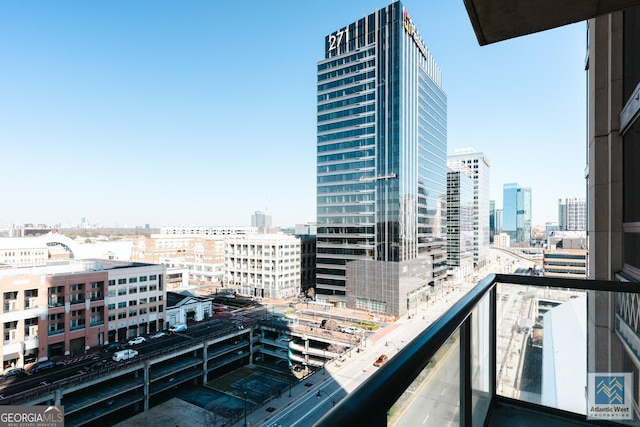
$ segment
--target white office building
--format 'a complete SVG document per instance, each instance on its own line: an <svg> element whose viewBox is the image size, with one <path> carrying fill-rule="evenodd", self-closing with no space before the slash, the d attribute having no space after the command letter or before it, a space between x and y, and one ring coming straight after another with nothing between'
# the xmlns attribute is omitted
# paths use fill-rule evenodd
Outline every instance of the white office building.
<svg viewBox="0 0 640 427"><path fill-rule="evenodd" d="M218 236L245 234L254 234L258 231L255 227L235 226L227 227L229 226L163 226L160 230L160 234L167 235L182 235L195 237Z"/></svg>
<svg viewBox="0 0 640 427"><path fill-rule="evenodd" d="M474 193L474 263L476 268L481 268L488 262L490 242L490 214L489 210L490 202L490 191L489 187L490 169L490 163L487 157L481 152L476 152L472 147L456 148L453 155L448 156L449 162L461 162L467 165L473 171Z"/></svg>
<svg viewBox="0 0 640 427"><path fill-rule="evenodd" d="M467 276L473 273L474 261L474 191L473 172L468 166L461 162L448 162L449 170L447 174L447 265L456 280L462 280Z"/></svg>
<svg viewBox="0 0 640 427"><path fill-rule="evenodd" d="M251 235L228 237L225 241L225 282L224 287L244 295L272 298L285 298L299 295L301 288L301 241L297 237L281 234L257 234Z"/></svg>
<svg viewBox="0 0 640 427"><path fill-rule="evenodd" d="M572 197L570 198L562 198L558 200L558 221L559 229L565 231L586 231L586 199L583 197Z"/></svg>

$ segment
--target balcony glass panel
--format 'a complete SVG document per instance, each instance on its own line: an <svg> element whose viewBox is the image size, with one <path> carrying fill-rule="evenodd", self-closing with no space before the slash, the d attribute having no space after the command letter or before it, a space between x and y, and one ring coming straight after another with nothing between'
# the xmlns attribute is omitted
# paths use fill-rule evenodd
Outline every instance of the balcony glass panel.
<svg viewBox="0 0 640 427"><path fill-rule="evenodd" d="M490 405L493 388L491 385L490 372L491 361L490 354L491 343L490 338L491 325L490 306L491 299L488 293L479 303L472 312L471 320L471 358L470 362L471 366L471 398L473 425L482 425L487 415Z"/></svg>
<svg viewBox="0 0 640 427"><path fill-rule="evenodd" d="M585 390L587 377L586 315L587 291L568 289L554 289L548 287L498 284L496 323L496 356L497 394L511 398L584 415L587 407Z"/></svg>
<svg viewBox="0 0 640 427"><path fill-rule="evenodd" d="M418 425L434 425L453 426L460 425L459 409L460 387L460 335L458 330L437 352L423 371L406 390L389 412L387 425L412 427Z"/></svg>
<svg viewBox="0 0 640 427"><path fill-rule="evenodd" d="M380 370L342 400L316 423L316 427L331 427L335 425L444 425L485 426L523 425L586 426L605 421L614 425L640 426L640 296L640 288L622 272L617 275L618 281L589 280L543 277L532 275L490 275L393 357Z"/></svg>

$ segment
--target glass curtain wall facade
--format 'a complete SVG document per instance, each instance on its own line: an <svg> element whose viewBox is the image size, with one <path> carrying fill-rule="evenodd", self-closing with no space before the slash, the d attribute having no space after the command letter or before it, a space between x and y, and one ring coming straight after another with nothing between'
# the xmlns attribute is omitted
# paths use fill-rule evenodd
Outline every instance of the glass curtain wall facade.
<svg viewBox="0 0 640 427"><path fill-rule="evenodd" d="M416 29L409 15L400 2L396 2L330 34L325 37L325 58L317 64L317 241L316 299L342 307L359 308L396 316L406 311L408 298L422 298L430 283L446 276L445 236L447 99L441 85L441 72Z"/></svg>
<svg viewBox="0 0 640 427"><path fill-rule="evenodd" d="M532 199L531 188L522 188L516 183L504 184L503 193L502 232L507 233L510 237L512 245L517 243L529 245L531 242L532 216Z"/></svg>
<svg viewBox="0 0 640 427"><path fill-rule="evenodd" d="M490 243L493 243L493 239L496 233L496 226L495 217L496 211L495 206L495 202L494 200L490 200L489 205L489 217L490 239Z"/></svg>
<svg viewBox="0 0 640 427"><path fill-rule="evenodd" d="M508 234L511 240L515 241L516 237L517 223L517 208L518 184L514 183L511 183L503 185L503 202L502 225L502 232Z"/></svg>

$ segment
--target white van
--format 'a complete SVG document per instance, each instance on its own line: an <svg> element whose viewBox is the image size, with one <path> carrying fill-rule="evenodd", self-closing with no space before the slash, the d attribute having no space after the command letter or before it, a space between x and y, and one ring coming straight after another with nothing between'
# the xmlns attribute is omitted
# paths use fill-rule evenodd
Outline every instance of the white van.
<svg viewBox="0 0 640 427"><path fill-rule="evenodd" d="M118 351L114 353L113 358L112 356L113 361L117 362L133 358L138 355L138 351L130 349L126 349L124 350Z"/></svg>
<svg viewBox="0 0 640 427"><path fill-rule="evenodd" d="M339 331L343 333L346 333L352 335L356 334L357 330L355 327L347 326L339 326Z"/></svg>

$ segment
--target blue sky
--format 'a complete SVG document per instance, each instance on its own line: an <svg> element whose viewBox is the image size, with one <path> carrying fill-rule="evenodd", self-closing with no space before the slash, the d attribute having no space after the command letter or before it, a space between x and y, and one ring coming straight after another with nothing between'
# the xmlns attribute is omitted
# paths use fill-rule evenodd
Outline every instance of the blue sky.
<svg viewBox="0 0 640 427"><path fill-rule="evenodd" d="M322 59L326 35L382 7L389 2L329 0L310 2L130 0L126 1L5 1L0 6L0 137L2 149L0 223L74 223L83 218L104 225L249 225L252 212L268 209L278 227L315 221L315 142L316 62ZM502 184L512 182L532 188L534 225L557 220L557 198L585 195L586 85L585 81L586 25L581 23L480 48L461 0L405 0L404 4L442 71L443 87L448 96L448 151L471 145L491 160L491 197L502 207Z"/></svg>

